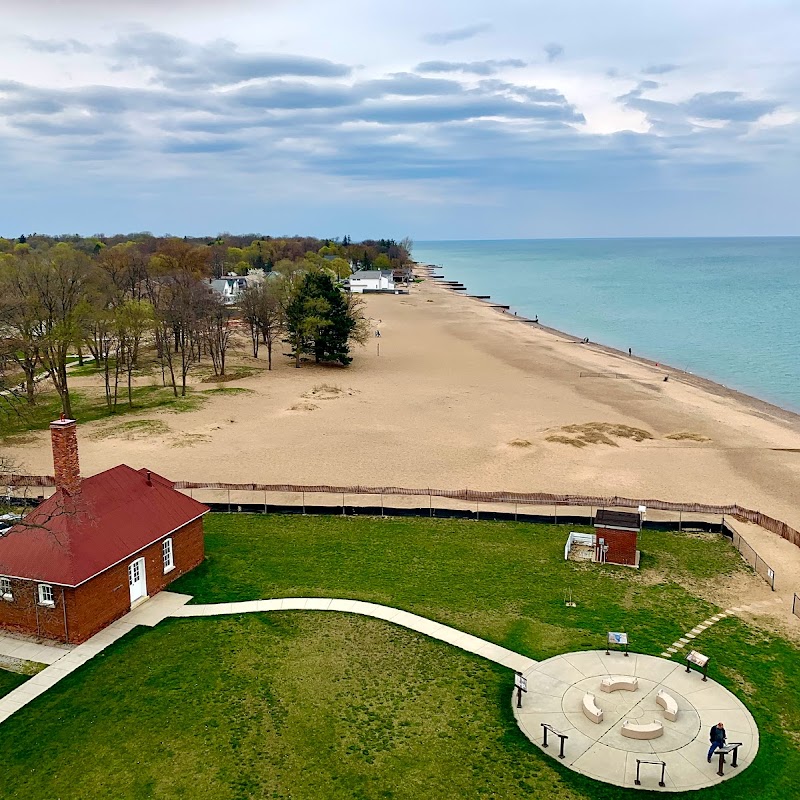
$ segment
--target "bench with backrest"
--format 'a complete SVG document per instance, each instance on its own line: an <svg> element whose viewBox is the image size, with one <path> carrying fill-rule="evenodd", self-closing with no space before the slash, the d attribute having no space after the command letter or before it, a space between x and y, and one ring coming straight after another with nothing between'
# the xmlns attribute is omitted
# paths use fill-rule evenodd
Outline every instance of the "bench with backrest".
<svg viewBox="0 0 800 800"><path fill-rule="evenodd" d="M597 724L601 723L603 719L603 712L596 704L595 695L591 693L585 693L582 705L583 713L588 719Z"/></svg>
<svg viewBox="0 0 800 800"><path fill-rule="evenodd" d="M625 720L622 727L622 735L628 738L637 739L652 739L657 738L663 735L663 724L659 721L654 721L651 723L635 723L629 720Z"/></svg>
<svg viewBox="0 0 800 800"><path fill-rule="evenodd" d="M620 690L635 691L638 689L638 678L627 676L611 676L604 678L601 682L601 690L605 692L612 692Z"/></svg>
<svg viewBox="0 0 800 800"><path fill-rule="evenodd" d="M663 712L665 719L675 722L678 714L678 705L676 700L669 694L662 689L657 693L656 700L657 704L663 708Z"/></svg>

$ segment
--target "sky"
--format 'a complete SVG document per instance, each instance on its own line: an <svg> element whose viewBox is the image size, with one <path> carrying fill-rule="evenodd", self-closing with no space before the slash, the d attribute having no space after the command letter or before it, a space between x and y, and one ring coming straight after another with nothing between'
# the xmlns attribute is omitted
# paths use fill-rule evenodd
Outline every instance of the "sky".
<svg viewBox="0 0 800 800"><path fill-rule="evenodd" d="M628 236L800 235L800 4L793 0L560 0L433 0L392 3L371 0L232 0L136 0L0 0L0 235L152 231L160 235L214 235L220 232L411 238L418 240Z"/></svg>

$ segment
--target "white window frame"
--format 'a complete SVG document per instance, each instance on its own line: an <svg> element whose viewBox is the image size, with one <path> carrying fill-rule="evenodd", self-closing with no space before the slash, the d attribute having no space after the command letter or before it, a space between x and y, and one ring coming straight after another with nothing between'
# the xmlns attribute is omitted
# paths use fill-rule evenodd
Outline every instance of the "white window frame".
<svg viewBox="0 0 800 800"><path fill-rule="evenodd" d="M0 596L4 600L9 601L13 601L13 591L12 584L10 578L4 577L0 577Z"/></svg>
<svg viewBox="0 0 800 800"><path fill-rule="evenodd" d="M175 569L174 558L174 545L172 537L169 537L162 541L162 553L163 571L165 575Z"/></svg>
<svg viewBox="0 0 800 800"><path fill-rule="evenodd" d="M51 607L51 608L55 606L53 590L52 585L43 583L38 585L38 604L42 606Z"/></svg>

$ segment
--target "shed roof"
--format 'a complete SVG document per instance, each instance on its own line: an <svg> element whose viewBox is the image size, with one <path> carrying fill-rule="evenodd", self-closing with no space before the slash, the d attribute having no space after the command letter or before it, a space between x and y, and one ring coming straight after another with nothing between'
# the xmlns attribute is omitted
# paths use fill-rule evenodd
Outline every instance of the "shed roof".
<svg viewBox="0 0 800 800"><path fill-rule="evenodd" d="M638 513L616 511L603 509L596 512L594 522L594 527L606 527L638 531L641 527L641 519Z"/></svg>
<svg viewBox="0 0 800 800"><path fill-rule="evenodd" d="M22 525L15 526L0 538L0 575L28 579L75 587L206 513L208 507L174 489L172 482L156 474L144 469L138 471L123 464L82 480L80 493L70 496L59 490L29 514Z"/></svg>

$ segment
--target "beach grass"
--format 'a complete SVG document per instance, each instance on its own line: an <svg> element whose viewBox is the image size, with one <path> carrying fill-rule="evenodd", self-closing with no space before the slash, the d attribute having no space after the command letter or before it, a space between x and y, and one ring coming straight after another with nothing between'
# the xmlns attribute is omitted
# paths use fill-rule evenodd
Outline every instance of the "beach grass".
<svg viewBox="0 0 800 800"><path fill-rule="evenodd" d="M3 751L4 795L10 798L283 798L541 798L608 800L634 794L575 774L531 744L515 725L510 702L513 674L493 663L386 622L339 613L300 611L163 621L155 629L137 628L0 726ZM571 650L603 647L607 630L628 630L635 651L658 654L667 642L715 610L695 589L748 569L727 541L714 535L642 532L642 570L564 562L562 552L568 528L546 525L419 519L385 519L211 514L207 518L207 562L171 587L195 595L195 602L249 600L275 596L337 596L380 602L420 613L539 659ZM795 796L799 767L800 691L795 676L798 648L780 637L729 617L703 633L698 642L712 659L712 675L746 702L760 726L761 748L755 763L721 786L703 791L701 796L718 800L758 797L776 800ZM563 593L568 586L578 608L565 608Z"/></svg>

